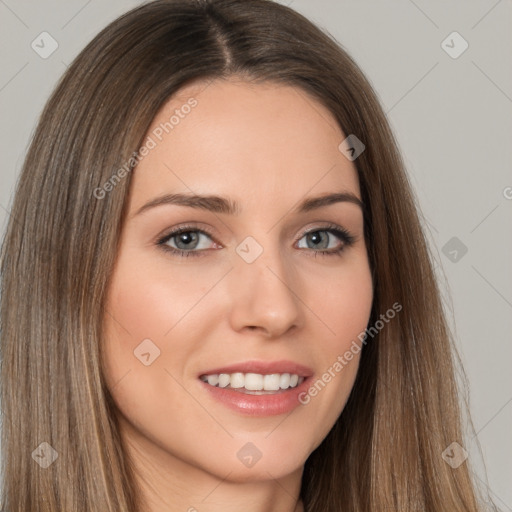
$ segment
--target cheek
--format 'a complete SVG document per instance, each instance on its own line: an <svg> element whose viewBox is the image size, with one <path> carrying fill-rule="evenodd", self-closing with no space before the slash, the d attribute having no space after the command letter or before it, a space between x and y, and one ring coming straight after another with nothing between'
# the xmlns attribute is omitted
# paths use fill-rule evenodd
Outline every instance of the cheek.
<svg viewBox="0 0 512 512"><path fill-rule="evenodd" d="M164 335L175 324L183 306L184 297L169 295L171 288L163 279L154 279L148 266L128 250L124 249L116 265L111 281L107 298L104 325L104 335L102 347L104 352L104 372L111 389L116 386L116 392L125 387L127 381L132 381L136 377L140 386L148 386L148 375L155 375L154 368L161 366L162 360L165 356ZM125 381L121 387L116 385L121 379Z"/></svg>
<svg viewBox="0 0 512 512"><path fill-rule="evenodd" d="M373 301L373 286L370 269L364 259L360 259L360 264L349 266L346 271L334 273L329 280L324 279L322 287L312 287L312 281L308 281L311 288L310 297L316 297L314 311L321 320L322 335L319 339L319 346L314 352L317 357L319 370L307 391L300 399L304 407L314 409L314 416L323 419L316 424L315 441L311 448L312 450L318 446L329 431L342 411L352 389L357 373L362 347L362 335L367 328Z"/></svg>
<svg viewBox="0 0 512 512"><path fill-rule="evenodd" d="M211 325L212 321L218 319L218 312L209 300L204 300L209 291L226 271L224 268L209 268L205 265L185 265L181 267L174 262L173 267L164 257L148 259L140 250L136 251L125 245L122 250L113 273L107 298L104 324L103 355L103 372L111 390L126 404L135 401L134 395L120 397L121 390L136 382L137 393L141 396L158 396L163 386L169 387L169 371L181 380L186 371L188 362L194 359L194 353L201 349L201 343L191 343L191 340L205 340L203 325Z"/></svg>
<svg viewBox="0 0 512 512"><path fill-rule="evenodd" d="M126 245L121 253L111 282L107 304L106 320L110 326L113 339L129 339L132 344L140 343L144 338L150 338L156 342L167 343L175 329L206 295L222 274L224 269L212 269L205 265L196 265L184 264L182 268L175 260L170 262L163 256L149 258L142 251L132 250Z"/></svg>
<svg viewBox="0 0 512 512"><path fill-rule="evenodd" d="M107 300L104 327L102 369L109 390L122 416L139 432L150 438L155 427L176 425L176 417L185 407L187 395L175 381L182 382L187 363L193 356L195 348L189 341L188 335L193 336L190 330L185 337L181 326L186 325L187 314L204 292L202 286L190 287L190 277L187 284L186 273L178 271L171 276L154 265L149 266L126 250L119 259L111 281ZM173 434L172 426L168 431Z"/></svg>
<svg viewBox="0 0 512 512"><path fill-rule="evenodd" d="M315 287L315 279L308 280L309 295L314 298L312 302L315 312L324 325L323 336L323 352L331 356L341 350L345 350L358 335L365 331L370 316L373 300L373 284L367 259L359 255L352 264L347 263L345 268L337 272L333 272L329 275L324 275Z"/></svg>

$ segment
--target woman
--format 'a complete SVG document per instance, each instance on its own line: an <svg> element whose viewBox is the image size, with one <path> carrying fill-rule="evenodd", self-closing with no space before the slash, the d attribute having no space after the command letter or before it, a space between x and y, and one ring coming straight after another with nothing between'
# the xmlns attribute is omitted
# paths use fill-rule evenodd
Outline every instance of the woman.
<svg viewBox="0 0 512 512"><path fill-rule="evenodd" d="M294 512L419 510L477 511L480 507L464 456L450 338L414 199L395 141L371 87L350 57L331 39L290 8L264 0L155 1L127 13L103 30L72 63L44 110L21 175L2 252L2 381L4 474L3 511L202 511L233 510Z"/></svg>

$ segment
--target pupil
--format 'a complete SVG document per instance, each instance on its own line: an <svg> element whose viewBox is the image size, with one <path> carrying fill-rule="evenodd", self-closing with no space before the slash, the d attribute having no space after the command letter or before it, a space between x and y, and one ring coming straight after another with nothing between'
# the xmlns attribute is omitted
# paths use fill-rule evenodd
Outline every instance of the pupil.
<svg viewBox="0 0 512 512"><path fill-rule="evenodd" d="M187 232L183 232L185 233L181 233L178 237L178 244L177 242L178 248L181 243L185 244L185 248L189 248L190 243L196 241L198 236L197 233Z"/></svg>
<svg viewBox="0 0 512 512"><path fill-rule="evenodd" d="M315 232L310 234L310 239L313 243L314 244L320 244L322 241L322 232ZM321 248L326 248L325 242ZM328 243L328 239L327 239L324 241Z"/></svg>

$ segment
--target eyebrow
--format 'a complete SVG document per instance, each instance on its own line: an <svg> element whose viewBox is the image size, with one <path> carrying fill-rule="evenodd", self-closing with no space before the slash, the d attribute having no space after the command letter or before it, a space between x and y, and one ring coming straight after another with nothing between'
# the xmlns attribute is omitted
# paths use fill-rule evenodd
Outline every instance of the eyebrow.
<svg viewBox="0 0 512 512"><path fill-rule="evenodd" d="M214 195L207 195L185 194L180 193L176 194L167 194L153 199L146 203L135 212L133 216L138 215L150 209L164 205L176 205L183 206L231 215L239 215L241 211L240 204L235 201L225 197ZM304 200L297 207L292 210L293 213L303 213L307 212L336 203L345 202L355 204L363 210L363 203L356 195L350 192L339 192L335 193L326 194Z"/></svg>

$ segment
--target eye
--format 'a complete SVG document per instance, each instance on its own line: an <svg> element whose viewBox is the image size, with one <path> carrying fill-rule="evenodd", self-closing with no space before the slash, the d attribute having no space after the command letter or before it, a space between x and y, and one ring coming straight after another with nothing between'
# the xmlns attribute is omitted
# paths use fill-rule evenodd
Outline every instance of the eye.
<svg viewBox="0 0 512 512"><path fill-rule="evenodd" d="M190 256L199 256L199 253L209 248L205 239L209 238L211 241L211 235L203 230L191 227L183 226L173 231L157 242L158 244L164 250L187 257Z"/></svg>
<svg viewBox="0 0 512 512"><path fill-rule="evenodd" d="M352 245L355 241L355 237L350 234L347 230L335 225L329 225L331 226L324 227L306 232L299 241L299 248L303 248L312 249L315 254L319 253L323 255L338 255L348 247ZM302 239L306 239L306 247L300 245ZM339 242L335 242L337 238Z"/></svg>

